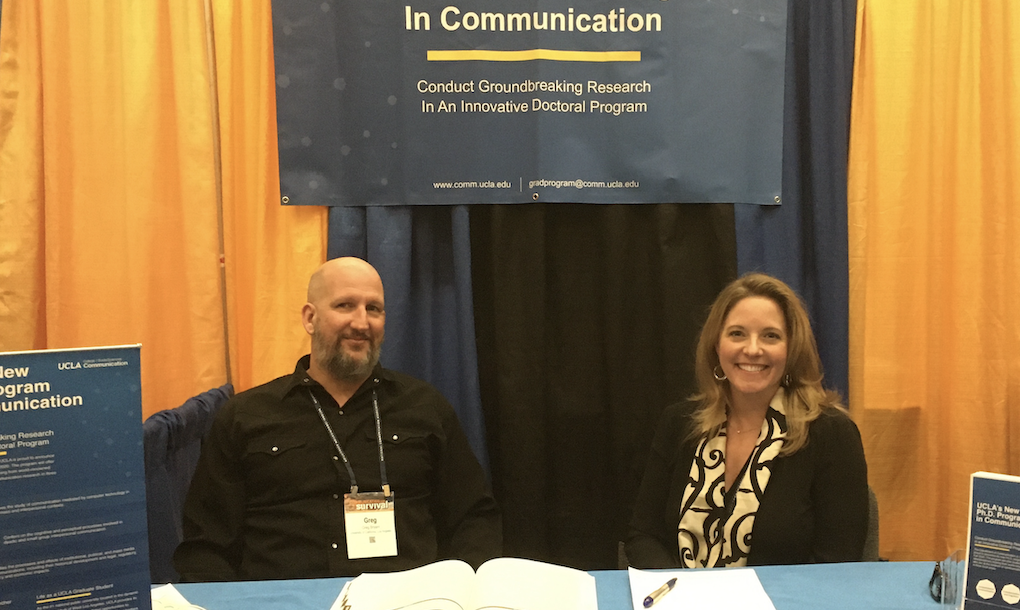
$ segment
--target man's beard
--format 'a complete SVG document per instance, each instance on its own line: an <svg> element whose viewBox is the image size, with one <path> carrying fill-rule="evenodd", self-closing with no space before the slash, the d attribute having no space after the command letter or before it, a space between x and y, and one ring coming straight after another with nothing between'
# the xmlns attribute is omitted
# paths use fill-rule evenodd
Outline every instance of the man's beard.
<svg viewBox="0 0 1020 610"><path fill-rule="evenodd" d="M338 336L337 340L331 345L327 345L321 334L317 333L312 335L312 351L318 365L335 380L343 382L362 379L369 376L378 362L380 357L382 340L376 341L368 334L352 333ZM354 338L367 340L370 344L368 352L363 356L353 356L344 349L342 343L345 338Z"/></svg>

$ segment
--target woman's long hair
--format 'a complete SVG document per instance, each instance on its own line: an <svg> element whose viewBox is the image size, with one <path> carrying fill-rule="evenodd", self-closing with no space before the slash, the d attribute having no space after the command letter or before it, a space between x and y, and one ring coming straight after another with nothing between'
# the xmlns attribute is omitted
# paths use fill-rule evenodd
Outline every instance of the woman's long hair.
<svg viewBox="0 0 1020 610"><path fill-rule="evenodd" d="M809 424L827 408L843 409L839 394L822 386L823 373L816 343L805 307L794 291L782 281L762 273L750 273L735 280L722 290L713 304L701 332L697 348L695 368L699 392L691 398L700 404L694 416L696 424L693 435L711 438L718 434L726 420L730 389L729 381L715 379L713 371L720 364L717 348L726 318L737 302L749 297L762 297L772 300L783 313L787 329L787 359L783 379L788 430L781 455L793 454L807 443Z"/></svg>

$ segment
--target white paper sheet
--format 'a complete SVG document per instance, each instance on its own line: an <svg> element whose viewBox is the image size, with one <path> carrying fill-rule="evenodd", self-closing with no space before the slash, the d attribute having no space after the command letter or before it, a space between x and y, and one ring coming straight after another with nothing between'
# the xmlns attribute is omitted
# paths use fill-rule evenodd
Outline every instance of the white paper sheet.
<svg viewBox="0 0 1020 610"><path fill-rule="evenodd" d="M167 584L151 588L151 597L153 610L191 610L195 607L171 584Z"/></svg>
<svg viewBox="0 0 1020 610"><path fill-rule="evenodd" d="M696 569L665 571L650 571L628 568L633 610L646 610L642 602L652 592L674 577L678 580L673 589L654 604L650 610L704 610L710 608L714 610L776 610L752 568Z"/></svg>

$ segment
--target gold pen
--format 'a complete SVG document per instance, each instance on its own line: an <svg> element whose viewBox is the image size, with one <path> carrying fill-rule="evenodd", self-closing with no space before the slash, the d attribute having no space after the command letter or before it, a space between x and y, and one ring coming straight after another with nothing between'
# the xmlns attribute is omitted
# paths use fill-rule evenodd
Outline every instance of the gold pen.
<svg viewBox="0 0 1020 610"><path fill-rule="evenodd" d="M644 608L649 608L658 601L670 591L672 590L675 585L677 579L674 577L668 581L644 598L643 603Z"/></svg>

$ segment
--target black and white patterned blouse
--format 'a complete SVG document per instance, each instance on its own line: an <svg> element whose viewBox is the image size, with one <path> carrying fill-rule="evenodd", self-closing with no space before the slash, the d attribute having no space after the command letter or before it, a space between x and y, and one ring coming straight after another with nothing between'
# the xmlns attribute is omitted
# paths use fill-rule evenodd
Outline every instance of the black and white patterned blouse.
<svg viewBox="0 0 1020 610"><path fill-rule="evenodd" d="M678 538L681 565L686 568L703 567L730 567L745 566L751 548L754 519L771 474L771 464L782 448L787 429L784 405L784 391L780 387L771 402L760 430L756 445L731 490L725 490L725 466L726 426L714 438L702 440L697 447L681 505Z"/></svg>

